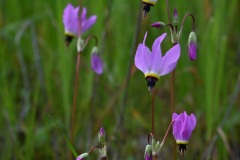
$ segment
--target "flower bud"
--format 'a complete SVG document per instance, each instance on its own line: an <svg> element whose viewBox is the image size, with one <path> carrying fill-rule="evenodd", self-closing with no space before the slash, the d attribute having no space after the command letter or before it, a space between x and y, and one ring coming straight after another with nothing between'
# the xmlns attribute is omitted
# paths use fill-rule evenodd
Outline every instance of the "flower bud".
<svg viewBox="0 0 240 160"><path fill-rule="evenodd" d="M151 26L157 28L161 29L165 27L167 25L163 22L156 22L152 24L151 25Z"/></svg>
<svg viewBox="0 0 240 160"><path fill-rule="evenodd" d="M105 131L103 127L102 127L99 132L98 135L99 142L101 145L105 145L106 144L105 137Z"/></svg>
<svg viewBox="0 0 240 160"><path fill-rule="evenodd" d="M151 145L147 145L145 149L145 155L144 156L145 160L152 160L152 146Z"/></svg>
<svg viewBox="0 0 240 160"><path fill-rule="evenodd" d="M189 36L188 43L188 52L190 60L196 60L197 55L196 50L196 46L197 40L195 32L192 31Z"/></svg>
<svg viewBox="0 0 240 160"><path fill-rule="evenodd" d="M179 21L178 17L178 13L176 9L174 9L173 18L173 25L178 25Z"/></svg>
<svg viewBox="0 0 240 160"><path fill-rule="evenodd" d="M88 153L84 153L80 155L79 155L76 160L86 160L87 157L88 159L89 154Z"/></svg>
<svg viewBox="0 0 240 160"><path fill-rule="evenodd" d="M103 65L102 61L98 55L97 52L98 54L98 48L95 46L92 50L91 63L91 67L93 71L97 74L102 74L103 72Z"/></svg>

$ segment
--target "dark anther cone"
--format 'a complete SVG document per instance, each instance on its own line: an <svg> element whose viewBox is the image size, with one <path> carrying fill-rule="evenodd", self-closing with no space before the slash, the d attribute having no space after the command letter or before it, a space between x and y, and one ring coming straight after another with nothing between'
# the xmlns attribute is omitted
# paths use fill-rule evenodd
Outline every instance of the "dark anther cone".
<svg viewBox="0 0 240 160"><path fill-rule="evenodd" d="M150 10L151 6L151 4L145 3L143 3L143 4L143 15L145 18Z"/></svg>
<svg viewBox="0 0 240 160"><path fill-rule="evenodd" d="M183 157L186 151L186 144L179 144L179 148L180 156Z"/></svg>
<svg viewBox="0 0 240 160"><path fill-rule="evenodd" d="M151 92L156 83L158 79L154 77L149 77L151 76L147 77L146 77L148 89L149 92Z"/></svg>
<svg viewBox="0 0 240 160"><path fill-rule="evenodd" d="M74 37L69 35L66 35L65 38L65 42L66 46L70 46L69 45Z"/></svg>

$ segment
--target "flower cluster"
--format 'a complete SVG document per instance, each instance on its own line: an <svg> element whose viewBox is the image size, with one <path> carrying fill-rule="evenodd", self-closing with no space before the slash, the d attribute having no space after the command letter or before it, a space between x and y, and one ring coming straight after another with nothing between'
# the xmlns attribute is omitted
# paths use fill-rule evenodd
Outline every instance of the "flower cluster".
<svg viewBox="0 0 240 160"><path fill-rule="evenodd" d="M194 27L195 23L193 15L188 13L188 14L185 15L181 26L179 31L177 30L179 22L178 13L176 9L174 9L173 18L173 22L168 24L166 24L163 22L156 22L151 25L152 27L162 29L167 26L170 26L171 37L173 45L174 44L178 44L182 35L183 25L185 21L186 17L191 16L193 21L193 25L192 30L189 36L188 41L188 54L191 61L196 60L197 56L197 47L196 42L197 44L197 39L196 35L194 31Z"/></svg>
<svg viewBox="0 0 240 160"><path fill-rule="evenodd" d="M75 36L78 36L78 41L77 48L78 46L78 51L82 51L84 48L86 44L85 45L83 38L82 40L81 34L82 34L88 30L96 21L97 20L97 16L96 15L90 16L91 17L87 18L87 10L84 6L83 8L80 17L79 14L80 7L73 8L75 7L73 5L69 3L64 10L63 15L63 22L65 30L66 39L65 40L67 47L69 44ZM91 67L93 71L97 74L102 74L103 72L103 65L102 61L99 56L98 53L97 46L93 47L91 59Z"/></svg>

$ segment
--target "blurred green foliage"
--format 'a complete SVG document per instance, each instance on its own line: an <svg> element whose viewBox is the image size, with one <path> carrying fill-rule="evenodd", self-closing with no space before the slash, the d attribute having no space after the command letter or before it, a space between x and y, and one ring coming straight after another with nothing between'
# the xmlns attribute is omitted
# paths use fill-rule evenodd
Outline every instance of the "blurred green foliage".
<svg viewBox="0 0 240 160"><path fill-rule="evenodd" d="M64 138L70 136L70 123L73 94L76 58L76 38L67 49L64 43L64 30L62 22L62 13L68 2L78 6L79 1L58 1L0 0L0 82L1 86L0 95L0 159L68 159L69 146ZM155 38L164 32L169 33L162 46L163 51L168 50L171 46L169 29L158 30L150 27L151 23L158 21L167 22L166 1L160 1L153 7L147 17L138 22L141 1L118 0L90 1L82 0L82 4L88 8L88 15L94 14L98 16L97 23L87 32L83 35L84 39L91 33L98 37L101 56L104 61L104 74L98 77L91 71L90 62L90 52L95 42L90 42L81 57L76 118L76 137L73 145L79 154L88 151L92 145L97 144L97 134L100 127L104 126L109 140L109 159L142 159L147 141L147 136L151 129L151 97L147 91L146 82L142 73L133 66L133 57L138 43L142 42L144 33L148 30L148 37L146 44L150 47ZM191 13L195 16L198 52L197 60L193 62L189 60L187 53L187 41L192 26L190 18L186 20L181 41L181 56L176 69L175 90L175 98L176 112L181 112L185 110L189 113L193 112L197 117L198 123L187 147L186 159L204 159L206 153L212 159L227 159L239 155L240 148L239 111L240 98L234 101L234 107L224 125L220 128L224 136L218 136L212 152L206 152L214 135L219 135L217 128L223 119L223 115L228 109L240 69L240 22L238 16L239 0L229 1L225 0L217 1L206 0L202 1L176 1L169 0L171 14L175 7L178 11L180 21L187 12ZM170 74L159 79L156 88L155 108L156 138L161 140L171 120L170 97ZM172 137L170 133L160 155L161 159L170 159L172 152ZM116 132L113 132L122 110L123 121ZM128 72L132 74L126 83ZM137 44L133 43L136 35ZM135 31L139 26L139 32Z"/></svg>

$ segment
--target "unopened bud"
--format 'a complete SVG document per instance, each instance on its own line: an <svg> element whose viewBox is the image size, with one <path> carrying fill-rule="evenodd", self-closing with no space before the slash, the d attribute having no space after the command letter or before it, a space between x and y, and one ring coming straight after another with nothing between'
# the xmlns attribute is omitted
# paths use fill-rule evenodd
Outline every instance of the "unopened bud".
<svg viewBox="0 0 240 160"><path fill-rule="evenodd" d="M87 157L88 159L89 154L88 153L84 153L80 155L79 155L76 160L86 160Z"/></svg>
<svg viewBox="0 0 240 160"><path fill-rule="evenodd" d="M106 144L105 137L105 131L103 127L102 127L99 132L98 135L99 142L101 145L105 145Z"/></svg>
<svg viewBox="0 0 240 160"><path fill-rule="evenodd" d="M165 27L167 25L163 22L156 22L152 24L151 25L151 26L157 28L161 29Z"/></svg>
<svg viewBox="0 0 240 160"><path fill-rule="evenodd" d="M196 60L197 55L196 50L197 50L196 47L197 40L195 32L192 31L189 36L188 43L188 52L190 60Z"/></svg>
<svg viewBox="0 0 240 160"><path fill-rule="evenodd" d="M173 25L176 25L177 26L179 22L178 13L176 9L174 9L173 18Z"/></svg>

